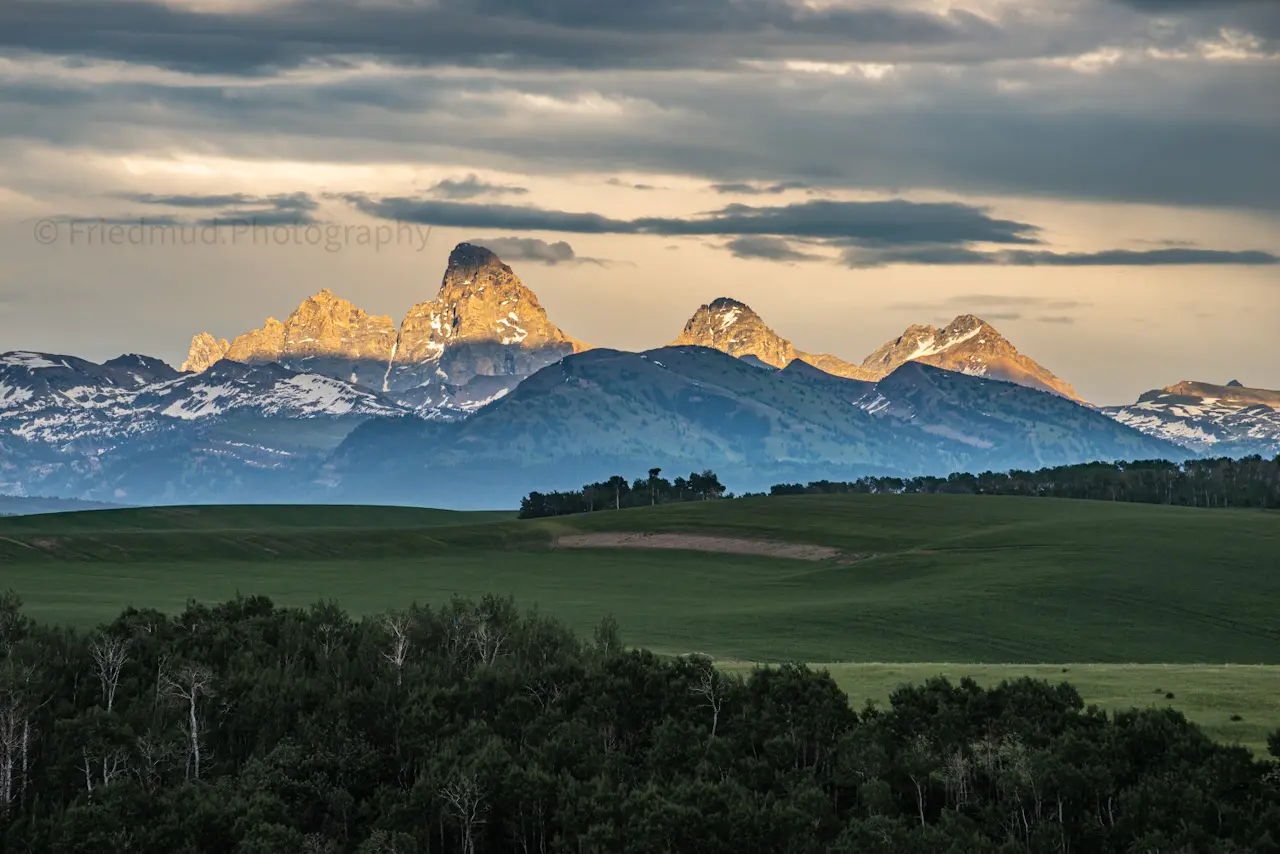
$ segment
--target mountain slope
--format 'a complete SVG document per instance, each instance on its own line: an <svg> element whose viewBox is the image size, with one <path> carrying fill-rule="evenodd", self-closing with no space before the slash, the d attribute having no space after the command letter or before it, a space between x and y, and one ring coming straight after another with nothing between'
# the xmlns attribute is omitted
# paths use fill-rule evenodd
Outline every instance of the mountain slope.
<svg viewBox="0 0 1280 854"><path fill-rule="evenodd" d="M1237 383L1222 385L1185 381L1143 394L1136 403L1126 406L1105 407L1101 411L1120 422L1152 436L1162 438L1198 452L1232 456L1259 454L1266 457L1280 456L1280 391L1246 388Z"/></svg>
<svg viewBox="0 0 1280 854"><path fill-rule="evenodd" d="M671 346L694 346L711 348L739 358L754 357L765 364L779 369L798 359L818 367L827 373L859 379L871 379L871 375L862 369L828 354L813 355L800 351L765 324L762 318L747 305L731 298L721 297L701 307L693 314Z"/></svg>
<svg viewBox="0 0 1280 854"><path fill-rule="evenodd" d="M0 355L0 492L132 501L251 500L296 496L326 455L357 426L372 417L395 418L409 413L395 402L360 387L325 376L294 372L278 364L248 365L223 359L200 374L179 374L164 363L138 356L121 357L100 365L71 357L23 352Z"/></svg>
<svg viewBox="0 0 1280 854"><path fill-rule="evenodd" d="M857 404L867 411L971 448L967 470L1029 469L1091 461L1162 459L1180 461L1191 456L1178 446L1131 429L1086 406L1079 405L1059 395L1028 388L1018 384L944 370L916 361L905 362L881 382Z"/></svg>
<svg viewBox="0 0 1280 854"><path fill-rule="evenodd" d="M1026 468L1117 458L1185 458L1185 452L1057 395L910 362L876 385L829 375L794 361L783 371L765 371L709 347L675 346L638 354L599 350L569 357L533 375L505 397L480 409L466 421L433 424L373 421L355 431L334 456L330 481L345 501L371 493L432 495L437 487L454 500L513 501L527 491L569 487L620 471L640 471L656 465L672 471L711 466L739 490L760 489L780 480L842 478L877 472L907 475Z"/></svg>
<svg viewBox="0 0 1280 854"><path fill-rule="evenodd" d="M1020 352L996 330L984 321L972 315L961 315L942 329L926 325L912 325L898 338L887 343L868 356L861 365L862 369L876 378L887 376L906 362L915 361L951 371L1002 380L1055 393L1079 402L1084 401L1072 386Z"/></svg>

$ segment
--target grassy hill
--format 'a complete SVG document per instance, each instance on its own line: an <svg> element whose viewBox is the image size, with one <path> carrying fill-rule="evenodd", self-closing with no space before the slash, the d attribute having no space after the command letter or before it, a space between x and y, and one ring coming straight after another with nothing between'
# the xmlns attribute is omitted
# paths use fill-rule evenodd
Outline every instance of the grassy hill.
<svg viewBox="0 0 1280 854"><path fill-rule="evenodd" d="M1280 515L1255 511L1213 511L1103 502L968 496L815 495L682 504L521 522L511 513L467 513L392 507L264 506L128 509L0 519L0 588L16 588L36 619L92 626L132 604L179 611L189 597L214 602L242 593L267 595L281 605L304 605L329 597L356 613L494 592L552 613L584 632L609 613L620 621L626 642L668 652L709 651L733 670L751 667L737 662L796 660L825 662L855 705L884 700L897 685L938 675L989 682L1024 675L1072 681L1087 700L1112 709L1171 704L1221 739L1263 751L1267 733L1280 726L1280 565ZM694 551L554 548L556 539L621 531L788 542L838 548L841 556L815 561Z"/></svg>
<svg viewBox="0 0 1280 854"><path fill-rule="evenodd" d="M1041 499L920 495L912 496L799 496L685 504L521 522L506 514L475 514L402 508L272 507L134 509L0 519L0 587L14 587L37 618L87 625L111 617L128 604L178 610L188 598L216 601L242 592L268 595L281 604L300 605L331 597L354 613L491 592L511 596L584 630L611 613L622 623L627 641L669 652L700 651L739 660L1021 663L1103 662L1280 664L1279 515L1254 511L1220 511ZM553 549L556 536L613 530L715 535L831 546L844 556L817 562L748 555L650 549Z"/></svg>

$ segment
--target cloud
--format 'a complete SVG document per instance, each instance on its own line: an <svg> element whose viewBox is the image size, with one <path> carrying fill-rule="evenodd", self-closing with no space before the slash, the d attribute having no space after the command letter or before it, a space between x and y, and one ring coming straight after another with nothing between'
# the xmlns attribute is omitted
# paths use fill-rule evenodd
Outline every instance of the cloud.
<svg viewBox="0 0 1280 854"><path fill-rule="evenodd" d="M50 218L61 222L115 226L232 227L247 225L265 227L293 225L313 225L322 222L314 214L320 204L307 193L280 194L264 196L245 194L177 194L115 193L108 197L147 206L175 208L189 211L200 210L208 212L205 216L180 215L169 213L142 215L123 214L104 216L62 215Z"/></svg>
<svg viewBox="0 0 1280 854"><path fill-rule="evenodd" d="M642 183L636 183L626 182L614 177L607 179L606 183L612 186L622 187L632 189L643 191L655 190L657 188L653 185Z"/></svg>
<svg viewBox="0 0 1280 854"><path fill-rule="evenodd" d="M879 267L893 265L948 265L1051 266L1074 267L1220 265L1260 266L1280 264L1280 256L1264 251L1231 251L1175 248L1143 251L1111 250L1088 253L1062 253L1043 250L1006 250L995 252L978 251L962 247L926 247L877 250L848 249L842 258L847 266L858 268Z"/></svg>
<svg viewBox="0 0 1280 854"><path fill-rule="evenodd" d="M772 261L791 262L827 260L823 256L802 252L793 248L786 240L774 237L741 237L728 242L725 246L736 257L744 259L760 259Z"/></svg>
<svg viewBox="0 0 1280 854"><path fill-rule="evenodd" d="M185 208L219 208L253 206L268 207L274 210L299 210L312 211L318 209L318 203L309 194L303 193L281 194L262 196L242 194L208 195L190 194L168 195L127 193L116 193L111 197L149 205Z"/></svg>
<svg viewBox="0 0 1280 854"><path fill-rule="evenodd" d="M0 47L65 55L89 56L205 73L256 74L370 56L412 65L590 68L675 68L735 66L741 58L768 58L778 53L823 57L856 45L935 48L1000 40L1000 28L978 16L962 12L943 14L882 6L813 8L801 3L668 0L528 3L521 0L440 0L431 4L347 2L272 3L253 11L201 9L137 0L9 0L0 7Z"/></svg>
<svg viewBox="0 0 1280 854"><path fill-rule="evenodd" d="M524 261L540 263L551 265L581 263L590 263L604 266L608 263L603 260L577 256L571 245L565 241L549 242L535 238L507 237L477 238L467 242L490 249L505 262Z"/></svg>
<svg viewBox="0 0 1280 854"><path fill-rule="evenodd" d="M567 212L530 207L460 203L401 197L375 198L351 193L344 198L366 214L386 219L447 227L484 228L600 234L649 234L669 236L761 236L824 239L856 247L907 246L919 244L983 242L1005 244L1039 244L1035 225L991 217L983 208L959 203L924 203L899 200L856 202L820 200L761 208L736 203L692 218L650 217L619 219L592 213Z"/></svg>
<svg viewBox="0 0 1280 854"><path fill-rule="evenodd" d="M767 194L780 194L789 190L802 189L808 190L812 189L810 185L804 182L796 181L784 181L770 184L731 183L720 183L712 184L711 188L714 192L723 194L760 195Z"/></svg>
<svg viewBox="0 0 1280 854"><path fill-rule="evenodd" d="M1037 322L1052 324L1066 325L1070 325L1076 322L1075 318L1063 315L1058 315L1054 316L1040 316L1036 318Z"/></svg>
<svg viewBox="0 0 1280 854"><path fill-rule="evenodd" d="M462 178L442 180L428 189L429 193L449 199L468 199L485 195L525 195L530 191L526 188L512 185L504 185L487 182L480 179L474 174L470 174Z"/></svg>

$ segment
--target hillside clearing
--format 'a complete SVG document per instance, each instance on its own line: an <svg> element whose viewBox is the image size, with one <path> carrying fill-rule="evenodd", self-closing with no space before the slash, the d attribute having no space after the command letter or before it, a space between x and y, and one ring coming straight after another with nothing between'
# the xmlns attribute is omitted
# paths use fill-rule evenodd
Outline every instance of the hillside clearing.
<svg viewBox="0 0 1280 854"><path fill-rule="evenodd" d="M686 534L667 534L636 532L603 532L599 533L559 536L552 543L557 548L642 548L665 549L759 556L816 561L831 559L842 555L839 550L831 547L771 540L736 538Z"/></svg>

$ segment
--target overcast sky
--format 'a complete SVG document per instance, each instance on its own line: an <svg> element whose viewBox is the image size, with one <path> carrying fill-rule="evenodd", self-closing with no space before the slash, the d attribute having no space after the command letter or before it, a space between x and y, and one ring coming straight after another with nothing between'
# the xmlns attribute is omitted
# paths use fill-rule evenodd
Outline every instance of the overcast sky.
<svg viewBox="0 0 1280 854"><path fill-rule="evenodd" d="M233 338L324 287L397 322L412 304L434 297L448 252L460 240L487 242L524 278L565 332L600 346L641 349L669 342L698 305L724 295L745 301L801 349L858 360L912 323L944 323L962 312L982 315L1024 351L1101 404L1129 401L1145 390L1187 379L1280 388L1280 4L1274 0L641 0L72 0L5 0L0 5L0 351L23 348L100 358L140 351L180 363L194 332ZM90 232L94 219L123 230ZM129 231L141 218L162 228Z"/></svg>

